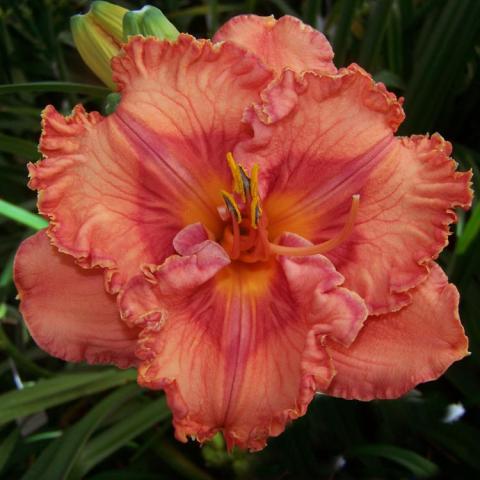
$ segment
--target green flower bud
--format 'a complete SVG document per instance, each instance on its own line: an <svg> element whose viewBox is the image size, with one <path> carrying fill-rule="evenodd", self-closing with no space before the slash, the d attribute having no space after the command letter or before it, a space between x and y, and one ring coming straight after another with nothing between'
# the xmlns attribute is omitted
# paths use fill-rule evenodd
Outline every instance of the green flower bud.
<svg viewBox="0 0 480 480"><path fill-rule="evenodd" d="M114 89L115 85L112 79L112 73L110 65L111 59L119 53L122 40L122 22L124 15L129 11L123 8L105 1L96 1L92 3L91 8L87 14L81 15L76 15L71 18L71 28L73 39L81 57L93 72L110 88Z"/></svg>
<svg viewBox="0 0 480 480"><path fill-rule="evenodd" d="M176 40L179 34L178 30L175 27L158 8L148 5L141 8L143 9L128 12L123 18L123 40L127 42L128 36L135 35L153 36L159 38L159 39Z"/></svg>

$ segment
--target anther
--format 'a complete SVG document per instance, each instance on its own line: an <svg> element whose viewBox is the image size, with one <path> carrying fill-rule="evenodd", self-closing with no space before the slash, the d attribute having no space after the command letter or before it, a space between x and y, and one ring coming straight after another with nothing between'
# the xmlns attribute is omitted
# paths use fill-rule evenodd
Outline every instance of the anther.
<svg viewBox="0 0 480 480"><path fill-rule="evenodd" d="M221 194L228 209L233 218L235 219L237 223L241 223L242 219L241 213L237 205L235 200L232 195L222 190Z"/></svg>
<svg viewBox="0 0 480 480"><path fill-rule="evenodd" d="M254 198L258 197L258 180L259 168L258 164L254 164L251 170L250 179L250 189L251 197Z"/></svg>
<svg viewBox="0 0 480 480"><path fill-rule="evenodd" d="M242 196L245 197L248 195L251 195L250 191L251 187L250 180L246 173L244 169L241 165L238 165L239 172L241 177L244 195ZM243 198L244 201L246 201L246 198Z"/></svg>
<svg viewBox="0 0 480 480"><path fill-rule="evenodd" d="M257 229L258 223L262 212L259 201L259 197L257 196L252 199L252 201L250 206L251 212L250 210L251 224L252 228Z"/></svg>
<svg viewBox="0 0 480 480"><path fill-rule="evenodd" d="M235 161L232 153L228 152L226 156L228 165L230 169L232 175L233 183L233 191L241 195L244 202L245 200L245 190L244 183L242 177L241 171L238 164Z"/></svg>

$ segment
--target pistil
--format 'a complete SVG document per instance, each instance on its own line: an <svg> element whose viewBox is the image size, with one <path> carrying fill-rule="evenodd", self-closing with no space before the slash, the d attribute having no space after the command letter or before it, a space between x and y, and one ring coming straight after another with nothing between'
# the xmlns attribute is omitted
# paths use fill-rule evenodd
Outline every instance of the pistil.
<svg viewBox="0 0 480 480"><path fill-rule="evenodd" d="M269 242L270 251L275 254L279 255L298 256L304 256L327 253L341 244L348 238L352 231L354 226L359 206L360 199L360 195L353 195L351 206L346 222L338 235L322 243L305 247L290 247L276 244Z"/></svg>

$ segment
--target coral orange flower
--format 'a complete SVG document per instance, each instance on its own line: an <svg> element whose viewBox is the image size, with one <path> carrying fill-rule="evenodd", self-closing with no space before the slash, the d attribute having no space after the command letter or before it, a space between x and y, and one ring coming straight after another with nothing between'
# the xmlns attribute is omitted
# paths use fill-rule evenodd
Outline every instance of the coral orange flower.
<svg viewBox="0 0 480 480"><path fill-rule="evenodd" d="M403 138L393 136L404 116L400 101L355 64L338 72L332 62L332 51L323 35L289 17L279 19L247 16L234 18L217 33L213 43L181 34L175 43L134 36L112 62L113 76L123 97L116 111L106 118L78 107L66 119L50 106L43 111L42 161L30 166L30 186L39 191L38 210L51 221L48 230L24 241L16 257L15 274L23 315L36 342L53 355L67 360L137 365L140 385L166 391L178 439L193 437L202 442L221 430L229 445L256 450L263 448L268 437L280 434L289 420L304 414L316 391L354 399L395 398L420 383L439 377L449 365L467 354L467 341L458 317L458 294L434 261L446 244L449 224L455 221L454 206L467 208L471 202L470 173L456 173L450 145L438 135Z"/></svg>

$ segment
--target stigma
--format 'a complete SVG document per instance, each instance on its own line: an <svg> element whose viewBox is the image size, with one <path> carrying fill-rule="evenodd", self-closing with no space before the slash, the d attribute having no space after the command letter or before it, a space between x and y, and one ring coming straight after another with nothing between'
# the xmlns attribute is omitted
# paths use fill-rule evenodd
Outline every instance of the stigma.
<svg viewBox="0 0 480 480"><path fill-rule="evenodd" d="M248 263L253 263L261 261L268 261L272 255L299 256L307 256L327 253L340 245L348 239L354 227L360 203L360 194L353 195L351 205L344 225L340 232L332 238L319 244L302 247L293 247L281 245L270 240L268 233L268 221L266 213L262 209L259 191L259 167L256 163L248 173L240 164L235 161L231 152L226 155L227 162L232 178L231 192L221 190L224 206L218 210L225 223L223 236L220 242L232 259Z"/></svg>

